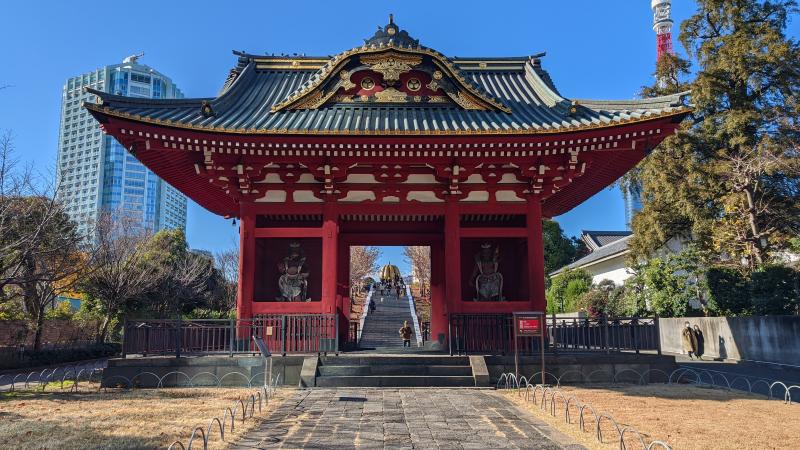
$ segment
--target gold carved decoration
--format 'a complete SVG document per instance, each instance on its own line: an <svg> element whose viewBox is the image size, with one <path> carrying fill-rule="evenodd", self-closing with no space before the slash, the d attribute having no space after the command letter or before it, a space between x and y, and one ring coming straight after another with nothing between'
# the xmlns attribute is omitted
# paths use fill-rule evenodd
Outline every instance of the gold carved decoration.
<svg viewBox="0 0 800 450"><path fill-rule="evenodd" d="M447 93L450 98L463 108L467 110L481 110L485 109L470 96L462 91L459 91L455 93Z"/></svg>
<svg viewBox="0 0 800 450"><path fill-rule="evenodd" d="M391 102L395 103L400 102L406 102L407 98L406 93L400 91L392 87L386 89L375 94L376 101L382 103Z"/></svg>
<svg viewBox="0 0 800 450"><path fill-rule="evenodd" d="M340 77L342 81L342 85L345 90L348 90L354 87L355 87L355 83L353 83L350 79L350 74L348 71L344 70L340 72Z"/></svg>
<svg viewBox="0 0 800 450"><path fill-rule="evenodd" d="M335 92L331 91L330 93L326 94L322 91L316 91L307 97L300 103L295 107L298 109L315 109L319 107L325 103Z"/></svg>
<svg viewBox="0 0 800 450"><path fill-rule="evenodd" d="M433 73L433 79L437 80L441 80L443 76L442 72L438 70L435 70Z"/></svg>
<svg viewBox="0 0 800 450"><path fill-rule="evenodd" d="M420 90L421 88L421 83L419 79L417 78L410 78L407 82L407 88L411 91L415 92Z"/></svg>
<svg viewBox="0 0 800 450"><path fill-rule="evenodd" d="M371 67L371 69L382 74L384 79L389 85L393 85L399 80L400 74L407 72L422 62L422 57L417 55L407 55L395 52L389 52L384 54L360 56L360 62Z"/></svg>
<svg viewBox="0 0 800 450"><path fill-rule="evenodd" d="M438 90L440 86L438 82L439 81L433 80L425 86L432 91L434 91Z"/></svg>

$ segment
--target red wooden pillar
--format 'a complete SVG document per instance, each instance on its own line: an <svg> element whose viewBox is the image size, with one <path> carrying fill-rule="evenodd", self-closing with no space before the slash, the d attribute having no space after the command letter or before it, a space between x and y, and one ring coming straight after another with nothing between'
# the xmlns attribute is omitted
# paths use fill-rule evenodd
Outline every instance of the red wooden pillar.
<svg viewBox="0 0 800 450"><path fill-rule="evenodd" d="M527 202L527 215L526 219L527 231L529 294L532 311L546 311L543 238L541 200L535 196L529 198Z"/></svg>
<svg viewBox="0 0 800 450"><path fill-rule="evenodd" d="M437 343L442 335L442 344L446 344L446 338L448 333L447 308L445 294L444 281L445 271L446 271L443 245L441 241L432 243L430 248L431 262L431 276L430 285L431 307L430 340Z"/></svg>
<svg viewBox="0 0 800 450"><path fill-rule="evenodd" d="M460 216L458 200L454 199L448 199L445 209L444 246L445 286L446 308L445 314L452 314L460 311L460 304L462 299L461 288L461 261Z"/></svg>
<svg viewBox="0 0 800 450"><path fill-rule="evenodd" d="M351 308L350 303L350 250L349 243L339 235L337 242L337 291L336 300L337 298L336 310L339 315L339 327L340 341L345 342L348 336L350 313Z"/></svg>
<svg viewBox="0 0 800 450"><path fill-rule="evenodd" d="M252 317L252 305L254 298L255 247L255 215L243 207L240 216L240 237L239 280L237 295L237 319L248 319Z"/></svg>
<svg viewBox="0 0 800 450"><path fill-rule="evenodd" d="M338 214L335 203L330 202L326 202L323 211L322 240L322 283L321 290L323 313L332 314L336 312L337 277L338 227Z"/></svg>

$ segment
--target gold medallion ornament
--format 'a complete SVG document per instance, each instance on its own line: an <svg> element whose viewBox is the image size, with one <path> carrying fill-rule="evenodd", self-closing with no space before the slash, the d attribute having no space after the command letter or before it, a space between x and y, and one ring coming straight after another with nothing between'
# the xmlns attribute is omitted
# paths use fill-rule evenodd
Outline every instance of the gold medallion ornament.
<svg viewBox="0 0 800 450"><path fill-rule="evenodd" d="M362 89L369 90L373 89L375 87L375 83L373 79L369 77L366 77L361 80L360 84Z"/></svg>
<svg viewBox="0 0 800 450"><path fill-rule="evenodd" d="M411 91L417 91L421 89L421 83L419 79L415 78L410 78L407 82L407 88Z"/></svg>

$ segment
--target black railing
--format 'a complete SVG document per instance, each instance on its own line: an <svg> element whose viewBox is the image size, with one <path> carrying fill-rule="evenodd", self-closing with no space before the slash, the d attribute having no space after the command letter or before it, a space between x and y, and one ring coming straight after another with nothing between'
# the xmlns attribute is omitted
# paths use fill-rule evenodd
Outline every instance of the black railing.
<svg viewBox="0 0 800 450"><path fill-rule="evenodd" d="M564 349L614 351L627 351L654 350L660 353L660 345L658 325L658 317L625 317L607 318L577 318L548 320L548 330L553 336L553 345L557 348Z"/></svg>
<svg viewBox="0 0 800 450"><path fill-rule="evenodd" d="M505 354L513 351L512 318L511 314L451 314L449 318L450 354L484 353L489 354Z"/></svg>
<svg viewBox="0 0 800 450"><path fill-rule="evenodd" d="M547 319L546 347L554 350L611 351L627 351L654 350L660 354L660 343L657 317L622 317L606 319L602 318ZM450 354L482 353L487 354L510 354L514 352L513 333L513 315L505 313L494 314L451 314L449 318ZM519 340L519 349L521 354L530 354L537 353L538 346L531 338Z"/></svg>
<svg viewBox="0 0 800 450"><path fill-rule="evenodd" d="M123 356L129 354L173 354L179 357L183 354L215 354L258 353L253 341L253 337L262 337L272 353L279 354L338 352L339 347L338 316L333 314L293 314L279 315L262 315L246 320L229 319L173 320L129 320L125 322L123 336Z"/></svg>

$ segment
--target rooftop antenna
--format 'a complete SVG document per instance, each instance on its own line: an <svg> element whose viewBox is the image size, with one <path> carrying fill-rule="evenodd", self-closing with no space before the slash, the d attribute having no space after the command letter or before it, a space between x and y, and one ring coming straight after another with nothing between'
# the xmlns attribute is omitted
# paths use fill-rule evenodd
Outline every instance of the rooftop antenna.
<svg viewBox="0 0 800 450"><path fill-rule="evenodd" d="M124 64L129 63L136 64L139 58L143 57L144 56L144 52L140 52L140 53L128 56L129 57L124 58L123 62Z"/></svg>

